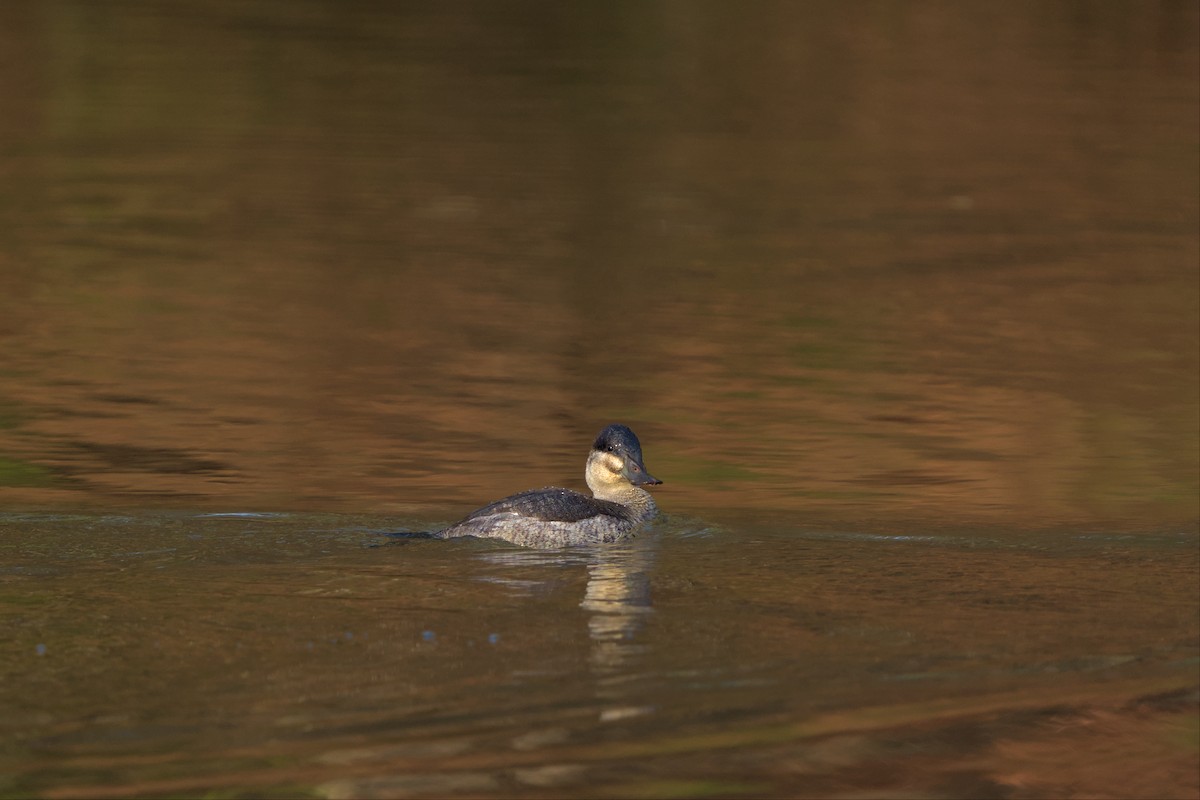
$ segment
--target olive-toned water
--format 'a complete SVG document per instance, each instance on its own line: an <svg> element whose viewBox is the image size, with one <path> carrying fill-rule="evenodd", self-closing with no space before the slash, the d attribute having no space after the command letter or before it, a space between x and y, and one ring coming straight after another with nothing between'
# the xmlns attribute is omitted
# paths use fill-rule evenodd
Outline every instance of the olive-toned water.
<svg viewBox="0 0 1200 800"><path fill-rule="evenodd" d="M629 796L1195 797L1200 782L1200 13L1186 3L711 3L521 4L4 2L0 18L0 796ZM609 549L551 552L396 535L432 529L504 494L549 483L577 488L593 434L614 420L637 430L665 517L639 538Z"/></svg>

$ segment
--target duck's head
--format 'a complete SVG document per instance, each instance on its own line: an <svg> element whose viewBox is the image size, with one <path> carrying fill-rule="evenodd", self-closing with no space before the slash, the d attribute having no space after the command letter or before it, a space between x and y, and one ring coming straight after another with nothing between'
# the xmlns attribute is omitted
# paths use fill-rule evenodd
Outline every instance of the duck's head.
<svg viewBox="0 0 1200 800"><path fill-rule="evenodd" d="M650 475L644 464L639 440L630 428L621 424L611 424L603 429L596 438L588 459L585 477L589 487L598 498L629 484L637 486L662 484L662 481Z"/></svg>

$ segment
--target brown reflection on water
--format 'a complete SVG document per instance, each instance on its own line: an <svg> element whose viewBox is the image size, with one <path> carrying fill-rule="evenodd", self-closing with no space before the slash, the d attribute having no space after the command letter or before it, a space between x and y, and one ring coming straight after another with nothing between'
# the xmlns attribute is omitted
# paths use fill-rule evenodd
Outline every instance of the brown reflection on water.
<svg viewBox="0 0 1200 800"><path fill-rule="evenodd" d="M320 3L168 6L14 3L0 11L10 66L1 72L0 219L0 503L15 506L67 503L407 511L443 519L501 494L549 482L578 486L586 443L601 424L619 418L640 431L668 510L788 510L822 518L1112 522L1127 528L1194 521L1198 513L1198 161L1196 9L1172 3L1094 7L869 6L856 10L766 3L750 14L671 4L524 15L484 5L454 11L364 3L349 11Z"/></svg>
<svg viewBox="0 0 1200 800"><path fill-rule="evenodd" d="M1095 796L1114 786L1144 796L1195 796L1200 472L1200 21L1195 4L399 4L204 0L189 4L0 2L0 508L132 506L129 517L0 514L0 762L14 792L62 797L188 794L754 796ZM578 487L590 437L613 419L637 429L667 518L650 536L601 553L535 553L482 542L375 541L383 529L427 527L508 492L552 482ZM290 511L281 517L190 517L177 509Z"/></svg>

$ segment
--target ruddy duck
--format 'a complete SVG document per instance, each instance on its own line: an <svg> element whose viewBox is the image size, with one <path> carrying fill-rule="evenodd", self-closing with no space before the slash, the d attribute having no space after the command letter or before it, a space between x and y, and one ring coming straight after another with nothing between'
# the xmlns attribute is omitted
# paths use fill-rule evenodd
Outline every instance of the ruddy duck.
<svg viewBox="0 0 1200 800"><path fill-rule="evenodd" d="M590 497L568 489L549 487L524 492L504 498L476 511L461 521L435 534L438 539L468 536L498 538L527 547L553 547L612 542L625 537L657 514L657 507L651 495L640 486L663 483L648 473L644 465L639 440L631 429L622 424L612 424L603 429L596 438L586 464L585 479L594 496Z"/></svg>

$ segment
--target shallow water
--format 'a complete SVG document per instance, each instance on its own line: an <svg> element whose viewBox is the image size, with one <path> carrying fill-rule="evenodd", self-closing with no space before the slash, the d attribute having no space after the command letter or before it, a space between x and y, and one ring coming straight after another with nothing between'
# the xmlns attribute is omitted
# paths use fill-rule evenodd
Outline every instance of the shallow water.
<svg viewBox="0 0 1200 800"><path fill-rule="evenodd" d="M399 5L393 3L2 3L0 20L0 630L0 796L631 796L1195 797L1200 786L1200 22L1194 5L1172 3L996 4L641 3ZM502 495L547 483L581 488L586 445L612 420L638 431L665 518L642 537L612 549L551 552L413 537Z"/></svg>
<svg viewBox="0 0 1200 800"><path fill-rule="evenodd" d="M1020 536L907 529L886 536L750 522L733 532L671 517L645 536L611 548L540 552L476 541L441 542L391 535L391 518L304 515L144 514L132 516L5 515L0 522L31 534L22 544L6 544L3 605L10 635L1 692L8 792L69 796L311 793L344 797L474 793L627 796L728 795L823 796L888 789L925 796L1102 793L1113 780L1166 792L1186 790L1194 767L1197 555L1190 533L1126 536L1055 531ZM1095 765L1096 747L1121 751L1111 763Z"/></svg>

